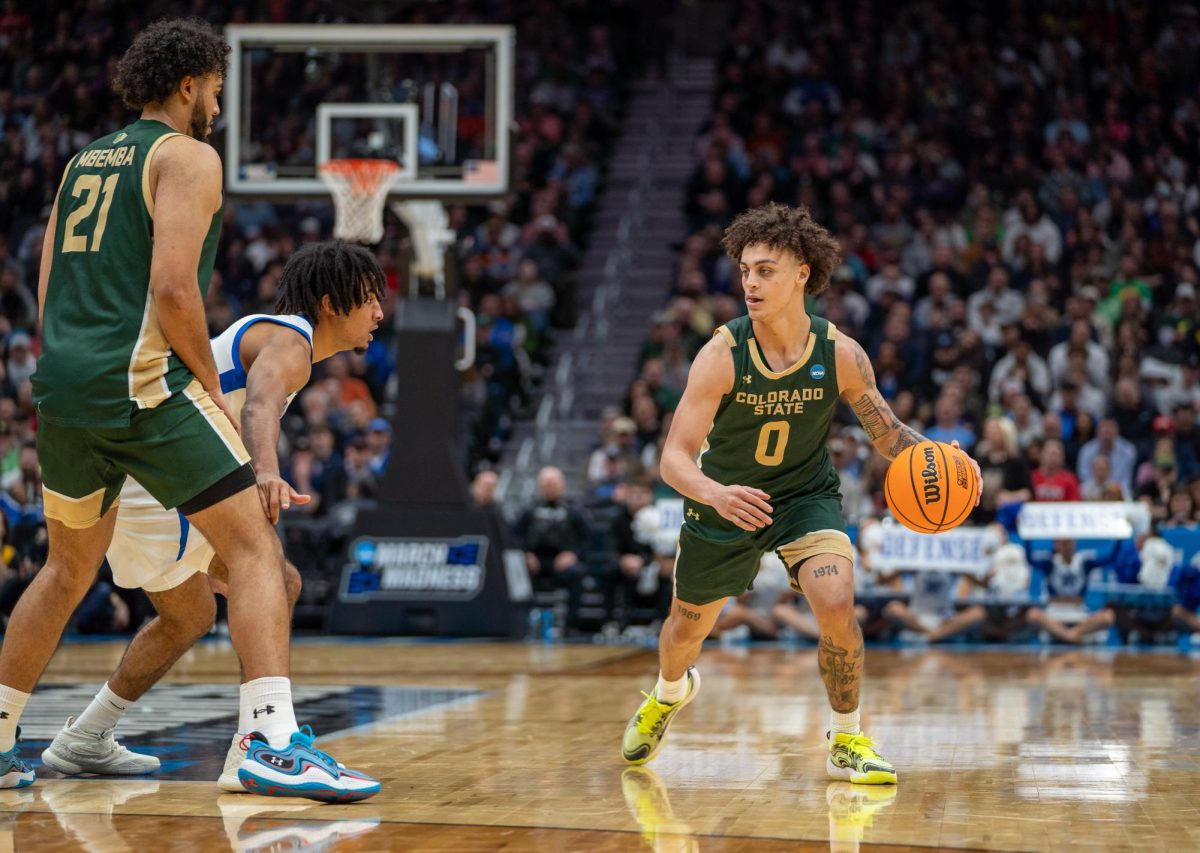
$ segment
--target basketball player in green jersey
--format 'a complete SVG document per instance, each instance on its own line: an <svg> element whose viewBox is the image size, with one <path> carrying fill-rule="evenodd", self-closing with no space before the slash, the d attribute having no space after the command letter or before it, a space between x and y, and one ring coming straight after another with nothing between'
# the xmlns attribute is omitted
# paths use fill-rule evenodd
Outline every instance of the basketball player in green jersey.
<svg viewBox="0 0 1200 853"><path fill-rule="evenodd" d="M128 474L166 508L177 508L204 534L228 569L229 622L262 743L259 763L301 768L295 786L279 785L276 792L325 799L359 799L378 790L378 782L343 784L344 768L312 746L311 732L297 732L289 681L289 614L282 547L260 504L255 474L224 396L207 333L204 304L218 243L222 204L222 166L216 151L205 141L215 117L229 48L220 36L199 20L164 20L140 32L118 66L114 84L128 107L141 110L140 120L83 148L68 164L47 224L38 293L45 341L33 382L50 556L12 613L0 653L0 787L21 787L34 782L34 771L18 756L16 724L71 615L91 584L112 539L119 495Z"/></svg>
<svg viewBox="0 0 1200 853"><path fill-rule="evenodd" d="M805 297L825 290L838 260L838 244L804 209L771 204L740 214L724 234L723 249L739 264L748 314L720 328L694 361L661 458L662 478L685 497L685 519L676 560L674 601L660 636L660 679L626 727L621 753L629 763L644 764L658 754L672 718L697 695L701 681L694 663L727 598L740 596L753 582L763 553L774 550L787 566L791 586L807 596L821 631L817 660L831 706L827 773L835 779L868 784L896 783L896 769L878 754L859 724L859 699L864 657L863 639L854 612L853 555L842 517L838 477L825 445L837 400L849 403L877 450L891 460L906 447L927 440L896 418L876 387L873 370L860 344L838 333L834 325L805 311Z"/></svg>

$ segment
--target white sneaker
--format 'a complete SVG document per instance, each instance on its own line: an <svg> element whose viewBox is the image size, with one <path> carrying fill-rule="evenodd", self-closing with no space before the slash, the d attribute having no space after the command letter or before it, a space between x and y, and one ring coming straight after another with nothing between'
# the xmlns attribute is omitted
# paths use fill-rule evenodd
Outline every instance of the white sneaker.
<svg viewBox="0 0 1200 853"><path fill-rule="evenodd" d="M238 777L238 771L244 760L250 744L251 734L243 735L235 734L225 760L223 770L216 784L223 790L233 792L246 792Z"/></svg>
<svg viewBox="0 0 1200 853"><path fill-rule="evenodd" d="M117 742L111 729L95 734L73 727L75 718L71 717L42 754L43 763L52 769L65 775L93 774L109 776L140 775L156 772L160 767L160 760L153 756L134 753Z"/></svg>

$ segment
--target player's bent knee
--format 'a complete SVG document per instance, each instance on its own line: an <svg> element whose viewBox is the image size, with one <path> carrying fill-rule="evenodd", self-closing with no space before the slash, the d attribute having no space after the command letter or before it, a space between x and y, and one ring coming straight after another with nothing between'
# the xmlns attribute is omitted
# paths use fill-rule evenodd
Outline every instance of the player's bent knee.
<svg viewBox="0 0 1200 853"><path fill-rule="evenodd" d="M56 597L77 603L82 600L94 581L99 565L94 566L89 569L76 562L72 563L52 558L48 560L37 576L46 579L42 582L53 585Z"/></svg>
<svg viewBox="0 0 1200 853"><path fill-rule="evenodd" d="M181 598L163 599L152 597L152 602L158 612L158 618L165 626L170 635L191 643L205 636L211 629L216 619L217 609L215 597L209 592L207 595L189 595L186 600Z"/></svg>
<svg viewBox="0 0 1200 853"><path fill-rule="evenodd" d="M288 598L289 604L294 606L299 599L303 584L301 575L293 564L289 561L285 561L284 577L286 594Z"/></svg>
<svg viewBox="0 0 1200 853"><path fill-rule="evenodd" d="M189 615L186 625L186 634L192 638L193 642L207 635L212 628L217 616L217 610L215 598L210 596L206 599L198 599L195 611Z"/></svg>
<svg viewBox="0 0 1200 853"><path fill-rule="evenodd" d="M813 611L819 622L825 623L850 621L855 619L855 611L852 590L848 589L829 589L815 596L810 594L809 598Z"/></svg>

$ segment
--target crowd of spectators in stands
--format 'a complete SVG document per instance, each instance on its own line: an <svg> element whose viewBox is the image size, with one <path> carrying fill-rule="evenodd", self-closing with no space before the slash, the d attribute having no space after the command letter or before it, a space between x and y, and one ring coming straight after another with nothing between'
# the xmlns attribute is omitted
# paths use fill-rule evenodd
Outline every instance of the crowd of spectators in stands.
<svg viewBox="0 0 1200 853"><path fill-rule="evenodd" d="M873 2L800 4L747 0L736 5L720 60L712 115L695 137L695 166L683 198L689 230L619 413L607 420L585 474L591 500L603 500L634 478L655 478L657 455L695 354L719 325L743 313L738 269L718 248L722 231L739 211L771 201L806 205L840 242L844 259L829 290L809 305L867 348L882 392L900 419L939 441L958 440L982 465L985 497L970 523L1013 522L1013 510L1025 501L1136 500L1148 503L1154 529L1200 523L1200 300L1200 15L1192 4L1126 4ZM828 449L842 480L845 515L851 526L888 515L881 489L888 462L873 451L850 411L836 417Z"/></svg>
<svg viewBox="0 0 1200 853"><path fill-rule="evenodd" d="M458 236L451 278L460 282L459 300L478 315L477 363L464 379L462 392L468 432L463 464L473 471L497 461L513 417L527 407L554 344L555 331L573 322L575 270L632 75L639 13L629 1L602 4L536 2L513 17L503 4L466 0L451 7L408 5L388 11L390 23L515 23L517 28L513 193L488 207L452 207L449 216ZM44 227L64 167L79 147L134 120L110 89L115 63L138 30L159 17L191 13L212 22L353 22L352 11L293 0L175 3L164 0L55 0L41 5L2 0L0 8L0 481L6 527L0 578L0 611L6 612L45 557L35 441L36 423L28 385L38 354L36 292ZM341 502L375 496L391 442L386 391L393 370L392 317L405 269L404 227L388 213L386 237L375 249L390 285L384 322L366 354L342 354L320 365L284 421L283 470L313 501L289 517L321 521ZM330 237L333 208L327 204L279 205L227 197L221 242L206 305L213 335L243 315L271 311L282 266L299 242ZM273 143L279 159L312 142L315 126L285 121L289 109L321 100L311 85L268 75L255 81L257 103L268 103L293 136ZM139 600L101 581L97 586L98 618L75 622L100 630L137 626L144 613ZM223 121L210 141L223 151ZM306 595L322 595L328 584L310 584Z"/></svg>

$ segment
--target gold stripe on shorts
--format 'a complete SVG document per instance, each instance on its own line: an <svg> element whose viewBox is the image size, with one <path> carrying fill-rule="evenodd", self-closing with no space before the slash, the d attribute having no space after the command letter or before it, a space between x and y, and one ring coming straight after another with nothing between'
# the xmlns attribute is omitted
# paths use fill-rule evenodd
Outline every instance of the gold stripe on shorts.
<svg viewBox="0 0 1200 853"><path fill-rule="evenodd" d="M81 498L73 498L53 491L43 484L43 503L45 516L60 522L71 529L85 529L95 525L101 519L105 491L103 487Z"/></svg>
<svg viewBox="0 0 1200 853"><path fill-rule="evenodd" d="M242 464L248 463L250 458L238 433L224 412L220 409L197 379L193 379L183 391L184 395L192 402L213 428L234 457Z"/></svg>

